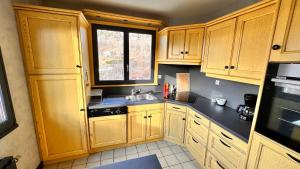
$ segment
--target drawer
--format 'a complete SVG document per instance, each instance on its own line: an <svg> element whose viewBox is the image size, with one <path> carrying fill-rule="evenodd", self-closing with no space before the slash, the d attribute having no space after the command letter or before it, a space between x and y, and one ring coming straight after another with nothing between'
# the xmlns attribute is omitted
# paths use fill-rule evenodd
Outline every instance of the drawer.
<svg viewBox="0 0 300 169"><path fill-rule="evenodd" d="M242 151L235 147L231 144L225 140L213 133L210 133L208 147L208 149L215 157L219 159L223 159L223 162L226 161L230 163L234 168L240 169L244 168L245 164L246 153Z"/></svg>
<svg viewBox="0 0 300 169"><path fill-rule="evenodd" d="M164 103L160 103L156 104L146 104L142 105L128 106L128 112L144 111L152 110L157 109L164 109Z"/></svg>
<svg viewBox="0 0 300 169"><path fill-rule="evenodd" d="M191 133L187 132L186 134L186 138L185 143L187 148L198 162L203 166L204 166L205 159L206 147L199 141L197 137L193 136Z"/></svg>
<svg viewBox="0 0 300 169"><path fill-rule="evenodd" d="M196 135L197 136L199 141L203 144L206 145L207 143L209 129L200 121L202 120L197 119L192 116L188 116L187 121L187 127L186 127L188 131L194 135Z"/></svg>
<svg viewBox="0 0 300 169"><path fill-rule="evenodd" d="M186 112L186 106L179 105L175 104L167 103L167 109L172 110Z"/></svg>
<svg viewBox="0 0 300 169"><path fill-rule="evenodd" d="M209 125L210 121L202 115L193 110L189 108L188 109L188 114L196 119L197 119L197 121L208 127L209 127Z"/></svg>
<svg viewBox="0 0 300 169"><path fill-rule="evenodd" d="M236 147L237 147L243 151L247 151L247 143L243 141L226 130L220 127L214 123L211 123L211 130L220 137L224 140L225 140Z"/></svg>
<svg viewBox="0 0 300 169"><path fill-rule="evenodd" d="M219 159L218 159L209 152L207 152L206 161L205 165L207 169L235 169L234 167L227 163Z"/></svg>

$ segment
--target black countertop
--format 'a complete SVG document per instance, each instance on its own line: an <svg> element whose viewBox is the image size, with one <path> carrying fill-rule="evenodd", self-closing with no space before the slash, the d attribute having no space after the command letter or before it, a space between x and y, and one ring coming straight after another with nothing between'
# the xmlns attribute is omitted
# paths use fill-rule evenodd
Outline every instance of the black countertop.
<svg viewBox="0 0 300 169"><path fill-rule="evenodd" d="M121 162L116 163L103 166L99 167L95 167L94 169L162 169L162 168L156 155L150 155L148 156L147 156L135 159L128 160Z"/></svg>
<svg viewBox="0 0 300 169"><path fill-rule="evenodd" d="M171 95L167 100L162 97L162 93L157 93L153 94L159 99L151 101L146 100L142 101L127 101L124 97L120 97L104 98L102 103L92 100L89 105L89 108L102 108L116 106L126 106L133 105L150 104L166 102L169 103L173 103L187 106L195 111L200 114L206 117L213 122L222 127L245 142L248 142L249 137L252 123L248 121L241 120L235 110L229 107L216 105L216 104L211 102L211 100L202 96L189 92L182 92L175 95Z"/></svg>

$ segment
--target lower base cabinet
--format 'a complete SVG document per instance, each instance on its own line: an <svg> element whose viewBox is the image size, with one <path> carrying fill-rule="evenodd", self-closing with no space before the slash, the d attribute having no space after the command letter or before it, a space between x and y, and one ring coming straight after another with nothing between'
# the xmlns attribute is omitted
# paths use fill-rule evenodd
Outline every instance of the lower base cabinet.
<svg viewBox="0 0 300 169"><path fill-rule="evenodd" d="M177 144L183 145L184 143L184 139L186 118L186 112L177 111L173 110L167 110L166 113L165 124L166 122L165 129L165 138L169 141L173 142Z"/></svg>
<svg viewBox="0 0 300 169"><path fill-rule="evenodd" d="M214 156L210 153L208 151L206 158L206 169L233 169L234 167L230 166L229 167L227 163L227 165L222 162L219 160Z"/></svg>
<svg viewBox="0 0 300 169"><path fill-rule="evenodd" d="M108 116L91 118L89 119L90 137L91 148L98 148L107 146L120 144L125 143L127 142L126 119L126 115L115 115L113 116Z"/></svg>
<svg viewBox="0 0 300 169"><path fill-rule="evenodd" d="M300 154L292 151L269 139L257 133L254 133L253 139L252 143L248 162L247 169L300 169Z"/></svg>
<svg viewBox="0 0 300 169"><path fill-rule="evenodd" d="M206 145L204 145L198 140L200 139L192 135L188 132L187 131L186 136L185 143L186 147L194 157L199 164L201 164L201 166L204 166L205 161Z"/></svg>

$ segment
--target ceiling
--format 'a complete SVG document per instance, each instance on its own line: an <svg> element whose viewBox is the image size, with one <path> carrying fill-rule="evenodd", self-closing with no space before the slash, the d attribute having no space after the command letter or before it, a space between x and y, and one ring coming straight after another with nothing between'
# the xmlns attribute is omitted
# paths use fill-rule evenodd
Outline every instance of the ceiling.
<svg viewBox="0 0 300 169"><path fill-rule="evenodd" d="M206 21L228 13L246 6L260 0L41 0L43 4L48 5L46 6L63 7L80 9L85 8L96 9L108 12L116 12L122 14L145 17L156 19L161 19L168 23L172 25L181 24L187 24Z"/></svg>

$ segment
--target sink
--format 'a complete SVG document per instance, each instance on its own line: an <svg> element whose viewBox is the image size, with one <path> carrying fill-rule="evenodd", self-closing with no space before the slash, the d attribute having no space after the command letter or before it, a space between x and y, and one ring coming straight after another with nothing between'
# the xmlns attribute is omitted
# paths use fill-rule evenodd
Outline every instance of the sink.
<svg viewBox="0 0 300 169"><path fill-rule="evenodd" d="M125 97L126 100L135 101L149 100L149 101L153 100L157 100L157 98L151 94L146 93L148 94L144 94L130 95Z"/></svg>

